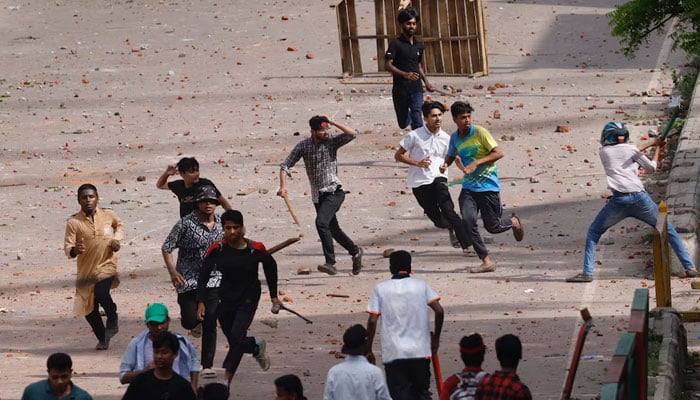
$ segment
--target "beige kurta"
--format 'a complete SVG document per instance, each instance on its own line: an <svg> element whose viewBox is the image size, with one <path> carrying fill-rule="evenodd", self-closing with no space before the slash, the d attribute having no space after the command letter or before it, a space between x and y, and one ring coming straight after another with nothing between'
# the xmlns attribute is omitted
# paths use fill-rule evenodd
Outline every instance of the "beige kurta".
<svg viewBox="0 0 700 400"><path fill-rule="evenodd" d="M113 252L109 244L112 239L121 240L123 236L123 224L113 211L102 209L98 207L95 211L93 223L82 210L67 222L64 241L64 252L70 258L70 251L80 239L86 247L84 253L77 256L77 268L76 291L74 306L74 313L79 316L85 316L94 310L94 286L98 281L111 277L116 276L111 288L116 288L119 284L117 273L117 253Z"/></svg>

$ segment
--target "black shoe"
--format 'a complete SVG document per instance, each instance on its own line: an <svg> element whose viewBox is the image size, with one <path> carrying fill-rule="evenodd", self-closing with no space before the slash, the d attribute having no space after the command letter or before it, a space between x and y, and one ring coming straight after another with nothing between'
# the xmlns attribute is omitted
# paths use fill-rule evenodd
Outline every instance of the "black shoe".
<svg viewBox="0 0 700 400"><path fill-rule="evenodd" d="M361 247L358 247L358 252L351 258L353 259L352 270L353 275L358 275L360 272L363 266L362 264L363 250Z"/></svg>
<svg viewBox="0 0 700 400"><path fill-rule="evenodd" d="M329 275L336 275L337 271L334 265L332 264L326 263L322 265L319 265L317 268L318 270L325 273Z"/></svg>
<svg viewBox="0 0 700 400"><path fill-rule="evenodd" d="M107 319L105 332L106 336L110 337L110 338L115 336L119 331L118 317L113 318L115 319Z"/></svg>
<svg viewBox="0 0 700 400"><path fill-rule="evenodd" d="M99 341L97 345L96 346L96 350L100 351L103 350L108 350L109 346L110 338L108 335L106 335L104 340Z"/></svg>

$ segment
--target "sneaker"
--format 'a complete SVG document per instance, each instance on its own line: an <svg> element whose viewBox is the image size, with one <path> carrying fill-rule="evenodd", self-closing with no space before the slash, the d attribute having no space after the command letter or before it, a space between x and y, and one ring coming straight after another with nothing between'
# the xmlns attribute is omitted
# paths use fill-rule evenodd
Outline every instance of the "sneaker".
<svg viewBox="0 0 700 400"><path fill-rule="evenodd" d="M457 237L456 236L454 230L450 229L449 230L449 236L452 247L457 248L461 248L461 244Z"/></svg>
<svg viewBox="0 0 700 400"><path fill-rule="evenodd" d="M217 372L214 370L210 368L205 368L201 370L200 376L201 378L206 379L215 379L217 376Z"/></svg>
<svg viewBox="0 0 700 400"><path fill-rule="evenodd" d="M510 216L514 221L512 228L513 233L515 240L519 242L523 240L524 234L524 230L521 221L518 216L514 213Z"/></svg>
<svg viewBox="0 0 700 400"><path fill-rule="evenodd" d="M685 276L688 277L696 277L698 276L698 272L696 268L694 267L685 270Z"/></svg>
<svg viewBox="0 0 700 400"><path fill-rule="evenodd" d="M115 336L119 331L118 318L115 317L114 319L109 319L108 317L106 324L106 335L110 337L111 338Z"/></svg>
<svg viewBox="0 0 700 400"><path fill-rule="evenodd" d="M201 323L194 328L190 330L190 333L193 338L199 338L202 336L202 332L203 328Z"/></svg>
<svg viewBox="0 0 700 400"><path fill-rule="evenodd" d="M593 281L593 279L592 275L585 274L581 273L578 274L572 277L566 278L566 282L579 282L584 283Z"/></svg>
<svg viewBox="0 0 700 400"><path fill-rule="evenodd" d="M271 362L269 357L266 352L266 340L256 340L256 352L254 353L254 357L263 371L269 370Z"/></svg>
<svg viewBox="0 0 700 400"><path fill-rule="evenodd" d="M357 276L360 272L363 266L362 264L363 250L361 247L358 247L358 251L352 258L353 261L352 266L352 274Z"/></svg>
<svg viewBox="0 0 700 400"><path fill-rule="evenodd" d="M110 337L106 335L104 340L99 341L95 348L99 351L106 350L108 350L109 346Z"/></svg>
<svg viewBox="0 0 700 400"><path fill-rule="evenodd" d="M337 271L334 264L324 263L326 264L320 265L316 268L321 272L323 272L329 275L333 275L337 274Z"/></svg>

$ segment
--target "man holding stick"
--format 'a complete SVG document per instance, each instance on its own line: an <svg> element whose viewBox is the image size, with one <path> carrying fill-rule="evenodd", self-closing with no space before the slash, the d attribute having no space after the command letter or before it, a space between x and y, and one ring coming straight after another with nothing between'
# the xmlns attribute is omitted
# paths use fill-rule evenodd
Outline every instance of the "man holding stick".
<svg viewBox="0 0 700 400"><path fill-rule="evenodd" d="M218 310L218 320L229 344L229 349L223 364L226 371L226 379L229 386L244 354L248 353L252 354L264 372L270 368L270 360L266 351L266 341L247 336L248 329L253 320L261 295L261 284L258 278L258 265L262 263L272 305L271 311L277 315L283 303L278 299L277 282L277 263L262 243L245 238L246 232L241 212L236 210L228 210L221 215L221 222L224 232L224 239L214 243L207 252L199 278L197 298L198 302L198 316L200 320L205 318L207 305L206 283L213 270L220 270L221 276Z"/></svg>
<svg viewBox="0 0 700 400"><path fill-rule="evenodd" d="M362 266L363 249L355 244L343 231L339 225L336 214L344 202L345 194L337 170L337 153L339 148L352 141L359 135L359 131L337 121L331 121L327 115L318 115L310 118L311 137L298 143L280 166L280 187L276 195L284 198L287 194L286 182L290 169L303 157L308 178L310 183L313 202L317 212L315 224L321 241L325 259L325 263L317 267L319 271L332 275L337 273L333 239L337 242L346 249L352 257L352 272L355 276L360 273ZM330 135L330 128L331 124L340 129L343 133L339 135Z"/></svg>

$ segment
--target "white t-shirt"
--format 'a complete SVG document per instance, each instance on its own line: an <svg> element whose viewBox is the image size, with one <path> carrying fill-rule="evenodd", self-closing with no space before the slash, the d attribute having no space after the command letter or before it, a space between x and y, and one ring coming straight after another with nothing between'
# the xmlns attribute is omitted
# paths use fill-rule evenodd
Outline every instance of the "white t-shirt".
<svg viewBox="0 0 700 400"><path fill-rule="evenodd" d="M638 176L638 171L639 165L648 172L654 172L656 168L656 162L649 160L636 146L626 143L613 145L603 146L599 151L600 157L607 176L608 187L613 190L624 193L640 192L645 190L643 184Z"/></svg>
<svg viewBox="0 0 700 400"><path fill-rule="evenodd" d="M376 286L371 296L367 311L371 314L380 315L380 325L382 360L385 364L397 359L423 358L431 356L430 322L428 304L440 299L437 293L423 280L407 277L408 278L393 279L382 282Z"/></svg>
<svg viewBox="0 0 700 400"><path fill-rule="evenodd" d="M409 157L415 160L421 160L427 157L431 159L431 164L429 168L423 168L411 165L408 172L407 181L408 187L413 188L432 183L438 177L448 178L447 171L444 173L439 172L439 167L443 164L446 156L450 140L450 135L440 129L437 134L431 133L425 125L405 135L401 140L399 144L406 152Z"/></svg>

